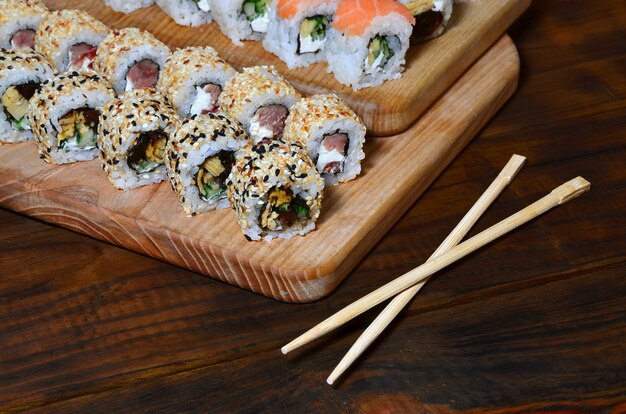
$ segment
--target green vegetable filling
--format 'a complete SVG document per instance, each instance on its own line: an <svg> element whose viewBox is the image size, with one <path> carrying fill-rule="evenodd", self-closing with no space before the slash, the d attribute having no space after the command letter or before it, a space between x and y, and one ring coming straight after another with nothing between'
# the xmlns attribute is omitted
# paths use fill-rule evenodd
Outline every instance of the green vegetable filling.
<svg viewBox="0 0 626 414"><path fill-rule="evenodd" d="M300 26L300 37L302 38L311 37L313 41L316 41L324 38L326 34L326 29L329 23L327 16L318 15L303 20Z"/></svg>
<svg viewBox="0 0 626 414"><path fill-rule="evenodd" d="M59 148L70 148L77 147L85 149L91 149L96 147L97 135L97 129L99 121L99 113L97 110L85 107L72 110L59 120L60 131L57 135L57 144Z"/></svg>
<svg viewBox="0 0 626 414"><path fill-rule="evenodd" d="M370 66L374 64L381 54L384 55L377 66L383 68L387 63L394 55L394 51L390 48L389 43L390 38L383 36L376 36L371 39L368 45L368 63Z"/></svg>
<svg viewBox="0 0 626 414"><path fill-rule="evenodd" d="M252 21L266 14L266 0L247 0L243 2L242 8L243 6L243 11L249 21Z"/></svg>
<svg viewBox="0 0 626 414"><path fill-rule="evenodd" d="M309 215L310 209L305 200L298 195L294 196L290 189L282 188L272 188L268 194L268 200L263 209L259 218L260 226L265 229L272 230L281 230L290 227L299 222L306 221Z"/></svg>

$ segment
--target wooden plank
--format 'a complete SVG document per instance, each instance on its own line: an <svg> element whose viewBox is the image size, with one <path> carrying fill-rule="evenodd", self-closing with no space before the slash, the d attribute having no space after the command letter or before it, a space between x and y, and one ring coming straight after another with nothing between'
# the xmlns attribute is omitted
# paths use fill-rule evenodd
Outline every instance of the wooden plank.
<svg viewBox="0 0 626 414"><path fill-rule="evenodd" d="M156 6L140 10L128 15L115 12L98 1L64 0L44 0L52 8L73 8L85 10L112 28L137 27L147 30L173 48L195 45L210 45L216 48L224 58L236 67L272 64L292 82L297 89L309 94L333 91L342 96L363 119L371 135L382 136L392 135L405 130L482 54L493 44L530 4L530 0L500 0L496 1L478 0L456 4L448 32L436 40L419 45L413 45L407 55L406 70L401 80L387 82L379 87L365 89L357 92L337 82L326 70L326 65L322 63L291 71L273 55L263 49L260 42L246 42L243 47L235 46L225 37L215 23L197 28L178 26Z"/></svg>
<svg viewBox="0 0 626 414"><path fill-rule="evenodd" d="M51 166L39 160L32 142L0 147L0 205L175 264L283 301L302 302L318 299L330 293L467 143L516 88L519 65L516 49L506 36L488 53L410 130L391 139L369 139L365 149L367 155L362 175L356 180L327 190L317 230L304 237L268 242L246 242L229 209L189 218L185 216L168 184L164 183L127 192L115 190L103 174L97 160L62 166Z"/></svg>

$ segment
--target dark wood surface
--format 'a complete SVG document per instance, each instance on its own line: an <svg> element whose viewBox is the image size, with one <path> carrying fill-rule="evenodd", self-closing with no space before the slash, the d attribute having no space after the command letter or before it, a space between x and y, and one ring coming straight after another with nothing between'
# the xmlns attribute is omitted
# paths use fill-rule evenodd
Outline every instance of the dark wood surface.
<svg viewBox="0 0 626 414"><path fill-rule="evenodd" d="M506 413L511 412L626 413L626 76L626 3L622 1L536 1L509 33L520 49L523 71L518 92L329 298L301 306L282 303L5 210L0 213L0 411L49 412L248 412L345 412ZM388 330L335 387L326 386L325 378L380 308L363 315L329 336L287 357L280 355L279 347L338 309L424 261L450 231L514 151L529 157L527 166L476 226L476 232L522 208L559 184L579 174L592 182L592 191L521 228L437 275Z"/></svg>

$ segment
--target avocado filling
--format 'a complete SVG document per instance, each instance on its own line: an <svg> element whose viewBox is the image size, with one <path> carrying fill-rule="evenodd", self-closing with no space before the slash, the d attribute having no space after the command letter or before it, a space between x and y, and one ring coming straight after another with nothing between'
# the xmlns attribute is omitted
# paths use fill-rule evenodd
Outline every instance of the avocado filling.
<svg viewBox="0 0 626 414"><path fill-rule="evenodd" d="M199 191L200 198L205 201L217 200L225 197L226 189L226 180L231 171L234 161L234 154L230 151L221 151L215 155L208 157L200 166L196 176L196 185Z"/></svg>
<svg viewBox="0 0 626 414"><path fill-rule="evenodd" d="M243 13L247 19L249 21L253 31L262 33L266 33L269 20L267 13L267 0L245 0L242 5Z"/></svg>
<svg viewBox="0 0 626 414"><path fill-rule="evenodd" d="M39 85L38 83L27 83L27 84L12 86L8 88L2 96L1 101L8 119L14 129L19 130L19 131L31 129L26 116L28 111L29 101L36 91Z"/></svg>
<svg viewBox="0 0 626 414"><path fill-rule="evenodd" d="M141 133L134 146L130 151L127 160L128 166L139 174L152 172L160 166L164 164L165 149L167 141L167 135L161 130L156 130Z"/></svg>
<svg viewBox="0 0 626 414"><path fill-rule="evenodd" d="M267 230L283 230L292 226L297 223L304 222L309 218L310 210L305 200L297 195L295 197L290 189L280 187L271 189L268 194L267 201L262 211L259 219L261 228Z"/></svg>
<svg viewBox="0 0 626 414"><path fill-rule="evenodd" d="M300 31L298 41L298 47L297 52L298 54L309 53L316 53L323 49L326 42L326 30L330 21L327 16L317 15L303 20L300 26Z"/></svg>
<svg viewBox="0 0 626 414"><path fill-rule="evenodd" d="M57 136L57 144L59 148L64 148L69 149L73 148L92 149L96 147L97 135L97 131L99 120L99 112L94 109L85 107L83 108L73 109L59 120L60 131Z"/></svg>
<svg viewBox="0 0 626 414"><path fill-rule="evenodd" d="M388 62L394 55L394 51L390 46L393 37L385 36L375 36L370 41L368 45L368 53L365 62L365 69L366 73L374 73L383 69Z"/></svg>

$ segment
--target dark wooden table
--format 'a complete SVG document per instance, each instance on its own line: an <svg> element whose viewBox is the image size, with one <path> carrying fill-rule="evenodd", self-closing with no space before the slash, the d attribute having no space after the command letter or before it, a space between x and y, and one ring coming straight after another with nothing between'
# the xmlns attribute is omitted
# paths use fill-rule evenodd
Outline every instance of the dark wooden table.
<svg viewBox="0 0 626 414"><path fill-rule="evenodd" d="M626 2L621 1L536 1L510 32L521 53L522 71L519 91L332 295L318 302L304 305L284 304L6 210L0 212L0 411L66 412L354 412L503 413L507 412L626 413ZM285 358L277 349L325 317L391 279L422 263L445 237L514 152L528 156L528 164L475 228L483 229L523 207L562 182L581 174L592 182L592 192L540 218L440 273L334 388L324 382L328 374L380 308L362 316L326 338Z"/></svg>

